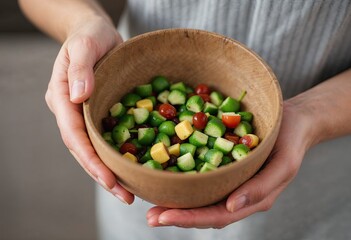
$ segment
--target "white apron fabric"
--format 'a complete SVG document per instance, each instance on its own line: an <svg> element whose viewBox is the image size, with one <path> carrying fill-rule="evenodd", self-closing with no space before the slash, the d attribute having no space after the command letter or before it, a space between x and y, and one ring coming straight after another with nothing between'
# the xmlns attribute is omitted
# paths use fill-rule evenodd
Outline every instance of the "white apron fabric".
<svg viewBox="0 0 351 240"><path fill-rule="evenodd" d="M276 74L283 90L284 98L289 98L309 88L330 77L351 67L351 0L294 0L149 0L130 0L127 12L123 19L119 29L125 39L141 33L164 28L173 28L178 27L204 29L226 35L242 42L255 51L268 62ZM183 229L174 227L148 228L145 216L151 205L139 199L131 206L125 206L117 199L99 187L97 193L97 214L100 239L106 240L119 239L124 240L155 239L184 239L189 240L193 239L206 240L234 239L247 240L251 239L337 239L335 236L341 236L339 239L351 239L347 226L336 222L351 223L350 215L341 213L332 219L312 211L307 219L323 218L324 228L315 227L304 235L301 224L311 224L302 220L298 214L302 215L312 209L323 208L329 208L320 203L311 208L298 210L296 203L303 205L308 204L307 200L300 197L294 198L295 194L300 194L298 188L290 188L282 196L289 196L286 201L277 203L279 210L272 210L268 213L260 213L220 230L210 229L206 230L192 229ZM320 146L307 157L317 164L321 162L328 163L328 159L337 155L342 164L347 164L346 169L351 169L350 161L345 161L347 154L351 154L350 148L346 150L341 147L350 144L351 138L345 138L331 143L337 150L322 153L325 145ZM339 230L340 235L334 235L330 238L326 232L325 225ZM342 192L345 197L345 189L332 188L332 192L337 196ZM335 175L345 179L349 175L346 171ZM321 189L315 191L314 197L325 195ZM351 201L344 201L347 210L351 211ZM291 217L291 222L287 222L283 214ZM312 166L307 175L314 173ZM351 192L346 192L349 200L351 197ZM330 197L328 204L336 200ZM342 171L346 168L341 167L338 171ZM302 181L301 186L307 188ZM332 178L332 174L325 179ZM297 179L292 185L296 184Z"/></svg>

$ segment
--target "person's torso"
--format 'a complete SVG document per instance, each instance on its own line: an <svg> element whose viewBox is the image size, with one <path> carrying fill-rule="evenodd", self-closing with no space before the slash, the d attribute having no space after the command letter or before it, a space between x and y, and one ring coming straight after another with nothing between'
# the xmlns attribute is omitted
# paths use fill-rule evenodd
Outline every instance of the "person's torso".
<svg viewBox="0 0 351 240"><path fill-rule="evenodd" d="M130 32L132 36L159 29L172 28L191 28L202 29L219 33L240 41L252 49L265 59L275 72L283 90L284 97L289 98L344 70L351 67L351 0L345 0L229 0L128 0L128 16Z"/></svg>

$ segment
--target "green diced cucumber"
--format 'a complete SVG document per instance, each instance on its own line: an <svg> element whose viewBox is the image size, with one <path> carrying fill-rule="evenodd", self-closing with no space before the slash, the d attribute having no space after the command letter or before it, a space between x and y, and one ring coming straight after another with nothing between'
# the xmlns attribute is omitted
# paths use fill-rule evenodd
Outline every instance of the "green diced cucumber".
<svg viewBox="0 0 351 240"><path fill-rule="evenodd" d="M145 85L140 85L135 88L135 93L144 98L152 95L152 85L150 84L143 84Z"/></svg>
<svg viewBox="0 0 351 240"><path fill-rule="evenodd" d="M214 149L216 149L224 153L224 154L228 154L233 148L234 147L234 143L224 138L218 137L215 142L214 145Z"/></svg>
<svg viewBox="0 0 351 240"><path fill-rule="evenodd" d="M117 144L121 144L123 143L131 137L131 136L127 127L123 125L118 125L114 127L112 131L112 138Z"/></svg>
<svg viewBox="0 0 351 240"><path fill-rule="evenodd" d="M138 124L142 124L146 122L148 120L149 116L149 111L145 108L135 108L133 111L134 118L136 123Z"/></svg>
<svg viewBox="0 0 351 240"><path fill-rule="evenodd" d="M222 119L223 111L219 110L218 109L217 118Z"/></svg>
<svg viewBox="0 0 351 240"><path fill-rule="evenodd" d="M232 158L228 157L229 156L224 156L222 159L222 161L220 165L221 166L227 165L228 164L232 162Z"/></svg>
<svg viewBox="0 0 351 240"><path fill-rule="evenodd" d="M193 88L189 86L186 86L186 92L187 94L192 93L194 92Z"/></svg>
<svg viewBox="0 0 351 240"><path fill-rule="evenodd" d="M150 99L153 105L153 109L156 105L157 103L156 97L154 96L150 96L145 99Z"/></svg>
<svg viewBox="0 0 351 240"><path fill-rule="evenodd" d="M127 115L123 115L119 120L119 125L123 125L127 127L129 129L130 129L134 128L135 124L134 116L130 114L125 114Z"/></svg>
<svg viewBox="0 0 351 240"><path fill-rule="evenodd" d="M189 143L195 145L193 146L199 147L206 146L208 139L208 135L205 134L199 131L195 130L189 138Z"/></svg>
<svg viewBox="0 0 351 240"><path fill-rule="evenodd" d="M195 160L195 168L197 171L201 171L200 170L205 163L206 162L198 158L196 159Z"/></svg>
<svg viewBox="0 0 351 240"><path fill-rule="evenodd" d="M215 137L209 136L207 144L207 147L211 149L214 147L214 144L217 138Z"/></svg>
<svg viewBox="0 0 351 240"><path fill-rule="evenodd" d="M149 160L143 164L143 167L146 167L152 169L159 170L163 170L162 165L158 162L153 160Z"/></svg>
<svg viewBox="0 0 351 240"><path fill-rule="evenodd" d="M151 83L153 90L157 93L161 92L165 90L169 89L170 84L168 80L164 77L162 76L158 76L154 78Z"/></svg>
<svg viewBox="0 0 351 240"><path fill-rule="evenodd" d="M169 147L171 144L170 139L167 134L163 133L164 132L159 132L156 137L154 143L155 144L159 142L163 142L163 144L167 147Z"/></svg>
<svg viewBox="0 0 351 240"><path fill-rule="evenodd" d="M219 166L221 162L223 157L223 153L221 151L214 149L209 149L205 155L205 161L212 164L213 165L217 167Z"/></svg>
<svg viewBox="0 0 351 240"><path fill-rule="evenodd" d="M251 149L247 146L243 144L239 144L235 145L232 151L232 155L235 160L239 161L246 157L248 154L250 150Z"/></svg>
<svg viewBox="0 0 351 240"><path fill-rule="evenodd" d="M195 160L194 162L193 155L191 153L187 153L177 158L177 166L183 171L189 171L193 169L194 169L195 165Z"/></svg>
<svg viewBox="0 0 351 240"><path fill-rule="evenodd" d="M165 121L163 122L159 125L158 130L159 132L164 133L169 136L171 136L175 135L175 128L176 124L172 121Z"/></svg>
<svg viewBox="0 0 351 240"><path fill-rule="evenodd" d="M209 149L207 146L205 146L197 148L196 153L197 157L201 160L204 160L204 157L207 152Z"/></svg>
<svg viewBox="0 0 351 240"><path fill-rule="evenodd" d="M180 172L180 169L176 166L170 166L172 167L168 167L164 170L171 172Z"/></svg>
<svg viewBox="0 0 351 240"><path fill-rule="evenodd" d="M184 174L195 174L198 172L195 170L191 170L189 171L185 171Z"/></svg>
<svg viewBox="0 0 351 240"><path fill-rule="evenodd" d="M144 163L147 162L147 161L152 159L152 157L150 153L150 148L148 148L145 154L141 157L139 161L140 163Z"/></svg>
<svg viewBox="0 0 351 240"><path fill-rule="evenodd" d="M139 143L145 146L150 145L154 141L155 137L155 132L153 128L139 128L138 131L138 139Z"/></svg>
<svg viewBox="0 0 351 240"><path fill-rule="evenodd" d="M203 99L199 96L198 95L194 95L187 100L186 105L186 106L188 110L196 113L202 111L203 107L204 107L204 103Z"/></svg>
<svg viewBox="0 0 351 240"><path fill-rule="evenodd" d="M215 137L220 137L225 133L226 129L225 125L221 122L223 121L213 119L208 122L204 130L204 133L210 136Z"/></svg>
<svg viewBox="0 0 351 240"><path fill-rule="evenodd" d="M220 110L224 112L236 112L240 110L240 102L237 100L233 98L229 97L227 97L219 107Z"/></svg>
<svg viewBox="0 0 351 240"><path fill-rule="evenodd" d="M245 121L241 121L234 130L234 133L240 137L243 137L244 135L252 133L253 129L250 123Z"/></svg>
<svg viewBox="0 0 351 240"><path fill-rule="evenodd" d="M124 106L127 107L132 107L136 106L136 102L137 102L142 99L141 98L139 95L133 93L129 93L127 94L123 97L121 101Z"/></svg>
<svg viewBox="0 0 351 240"><path fill-rule="evenodd" d="M158 94L157 99L159 101L163 103L168 103L168 97L170 93L168 90L165 90Z"/></svg>
<svg viewBox="0 0 351 240"><path fill-rule="evenodd" d="M176 112L180 113L186 111L187 111L186 105L181 105L178 107L178 111Z"/></svg>
<svg viewBox="0 0 351 240"><path fill-rule="evenodd" d="M201 173L212 171L217 169L218 168L210 163L206 162L205 162L199 171Z"/></svg>
<svg viewBox="0 0 351 240"><path fill-rule="evenodd" d="M173 90L172 90L168 96L168 102L172 104L173 105L182 105L186 103L186 93L177 89Z"/></svg>
<svg viewBox="0 0 351 240"><path fill-rule="evenodd" d="M178 82L176 83L175 83L170 86L170 90L172 91L174 90L178 90L184 92L185 94L187 89L186 86L183 82Z"/></svg>
<svg viewBox="0 0 351 240"><path fill-rule="evenodd" d="M185 120L189 121L192 125L193 123L193 115L196 113L186 110L182 111L179 115L179 119L181 123L183 121Z"/></svg>
<svg viewBox="0 0 351 240"><path fill-rule="evenodd" d="M241 121L252 122L253 116L254 115L250 112L238 112L238 113L241 117Z"/></svg>
<svg viewBox="0 0 351 240"><path fill-rule="evenodd" d="M161 115L158 111L153 111L150 113L149 122L153 127L158 127L162 122L166 121L166 118Z"/></svg>
<svg viewBox="0 0 351 240"><path fill-rule="evenodd" d="M212 115L216 115L218 111L218 110L217 106L209 102L205 102L203 112L208 113Z"/></svg>
<svg viewBox="0 0 351 240"><path fill-rule="evenodd" d="M110 108L110 110L109 111L111 116L114 117L120 117L126 113L126 109L123 105L123 104L119 102L115 104Z"/></svg>
<svg viewBox="0 0 351 240"><path fill-rule="evenodd" d="M189 143L184 143L180 144L180 155L185 155L186 153L190 153L193 157L195 154L196 150L196 146L193 145Z"/></svg>
<svg viewBox="0 0 351 240"><path fill-rule="evenodd" d="M210 94L210 96L211 102L218 107L222 104L224 98L222 94L218 92L214 91Z"/></svg>
<svg viewBox="0 0 351 240"><path fill-rule="evenodd" d="M112 132L104 132L102 135L103 139L108 143L111 145L114 145L115 143L113 139L112 138Z"/></svg>

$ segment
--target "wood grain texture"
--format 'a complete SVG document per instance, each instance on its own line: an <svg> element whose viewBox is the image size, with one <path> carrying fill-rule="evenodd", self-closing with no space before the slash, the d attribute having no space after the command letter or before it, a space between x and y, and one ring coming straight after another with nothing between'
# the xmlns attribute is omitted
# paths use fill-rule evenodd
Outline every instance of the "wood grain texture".
<svg viewBox="0 0 351 240"><path fill-rule="evenodd" d="M91 97L84 105L84 112L88 133L97 152L106 165L118 176L121 183L134 194L154 204L170 207L185 208L199 207L218 202L255 174L265 161L272 149L279 131L282 114L282 98L279 85L272 71L263 60L250 50L238 42L216 34L199 30L181 29L155 31L131 39L112 50L98 63L95 69L96 85L95 90ZM114 150L104 142L101 136L101 119L107 115L109 108L125 94L133 89L137 85L150 82L153 77L158 75L164 75L173 82L183 81L190 85L195 86L199 83L205 83L226 95L237 98L244 89L248 92L243 102L243 109L254 113L254 126L261 142L257 148L244 160L205 174L188 175L150 170L125 160Z"/></svg>

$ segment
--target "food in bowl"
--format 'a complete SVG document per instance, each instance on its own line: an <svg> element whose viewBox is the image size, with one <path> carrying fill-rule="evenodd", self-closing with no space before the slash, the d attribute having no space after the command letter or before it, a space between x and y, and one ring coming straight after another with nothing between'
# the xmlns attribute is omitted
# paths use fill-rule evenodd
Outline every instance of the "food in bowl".
<svg viewBox="0 0 351 240"><path fill-rule="evenodd" d="M118 102L109 109L109 116L104 118L102 122L104 131L102 136L110 145L122 154L124 158L152 169L174 172L195 173L202 173L212 171L220 167L245 158L253 148L259 144L259 138L254 133L252 125L253 113L241 110L241 102L246 94L244 90L239 98L225 97L222 93L212 90L205 84L198 84L195 89L183 82L171 83L165 76L157 76L152 79L151 83L143 84L135 87L133 91L128 93Z"/></svg>
<svg viewBox="0 0 351 240"><path fill-rule="evenodd" d="M171 29L147 33L128 40L113 49L101 59L94 69L95 77L94 90L89 99L83 105L86 128L95 151L101 160L117 177L118 182L126 189L144 200L160 206L175 208L191 208L204 206L215 203L224 199L238 187L253 176L261 167L271 152L276 140L279 131L282 115L282 97L278 81L270 68L259 56L239 42L220 35L199 30L185 29ZM241 103L244 110L255 114L252 123L255 128L255 133L260 139L260 143L244 160L201 174L181 174L152 170L127 160L114 149L107 144L101 135L103 131L101 122L106 116L111 107L136 86L147 84L157 75L166 76L173 84L180 80L194 87L202 83L211 86L226 96L239 97L243 89L247 91L244 99Z"/></svg>

